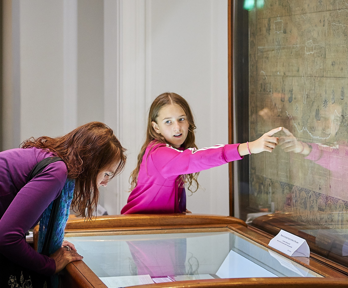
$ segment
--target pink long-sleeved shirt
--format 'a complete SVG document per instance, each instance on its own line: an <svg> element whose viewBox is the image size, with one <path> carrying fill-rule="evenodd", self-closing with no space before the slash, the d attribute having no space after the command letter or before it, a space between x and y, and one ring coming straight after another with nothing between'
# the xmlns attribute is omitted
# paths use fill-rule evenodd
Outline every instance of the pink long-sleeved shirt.
<svg viewBox="0 0 348 288"><path fill-rule="evenodd" d="M153 141L148 146L144 154L142 162L140 167L137 184L129 196L127 204L123 208L120 214L151 213L180 213L179 202L183 188L179 184L178 177L182 175L194 173L214 167L222 165L235 160L239 160L243 158L239 155L238 148L239 144L216 145L210 148L178 150L167 144L157 143Z"/></svg>
<svg viewBox="0 0 348 288"><path fill-rule="evenodd" d="M312 146L311 153L304 158L310 160L323 167L331 171L330 175L327 179L328 187L323 187L325 190L325 194L347 201L348 201L348 197L346 192L346 188L348 184L348 179L347 175L348 167L348 147L345 145L339 145L335 148L322 145L314 143L306 143Z"/></svg>

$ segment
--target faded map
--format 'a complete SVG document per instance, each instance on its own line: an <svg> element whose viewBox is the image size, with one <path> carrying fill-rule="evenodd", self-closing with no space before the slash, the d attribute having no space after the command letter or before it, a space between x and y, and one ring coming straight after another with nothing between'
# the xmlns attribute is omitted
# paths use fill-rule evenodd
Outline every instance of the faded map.
<svg viewBox="0 0 348 288"><path fill-rule="evenodd" d="M249 12L249 35L250 111L250 141L255 139L271 129L283 125L299 140L319 148L318 153L311 161L300 154L284 152L279 146L271 153L263 153L250 157L250 206L256 209L266 208L280 212L292 212L299 220L312 224L318 224L337 229L348 223L348 149L347 141L348 137L348 0L265 0L264 9L256 9Z"/></svg>

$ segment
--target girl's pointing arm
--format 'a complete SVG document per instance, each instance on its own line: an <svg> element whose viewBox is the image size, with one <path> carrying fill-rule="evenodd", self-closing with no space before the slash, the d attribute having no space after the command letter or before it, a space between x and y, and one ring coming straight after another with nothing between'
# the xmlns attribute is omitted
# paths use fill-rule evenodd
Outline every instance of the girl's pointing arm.
<svg viewBox="0 0 348 288"><path fill-rule="evenodd" d="M155 150L151 155L152 160L156 168L161 175L166 178L168 177L194 173L214 167L219 166L232 161L242 159L238 152L238 148L239 144L228 144L226 145L217 145L210 147L199 149L187 149L183 151L175 149L168 145L165 147L161 147Z"/></svg>

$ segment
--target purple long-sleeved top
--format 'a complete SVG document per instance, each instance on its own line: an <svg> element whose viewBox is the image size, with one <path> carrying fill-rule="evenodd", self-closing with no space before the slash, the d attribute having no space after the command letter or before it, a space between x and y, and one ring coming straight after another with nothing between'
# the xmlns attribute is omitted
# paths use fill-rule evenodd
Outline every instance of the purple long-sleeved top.
<svg viewBox="0 0 348 288"><path fill-rule="evenodd" d="M50 164L39 174L27 183L26 178L27 176L37 163L47 157L57 156L50 152L35 148L29 148L25 149L19 148L0 152L0 253L15 263L45 275L51 275L55 273L56 267L54 260L35 251L25 240L25 233L37 224L42 214L52 201L58 197L64 185L67 178L67 168L64 162L60 161Z"/></svg>
<svg viewBox="0 0 348 288"><path fill-rule="evenodd" d="M180 175L190 174L225 164L229 162L242 159L238 151L239 144L218 145L208 148L179 150L172 147L172 146L161 143L156 143L153 141L148 146L144 154L140 167L137 184L129 196L127 204L122 209L121 214L148 213L180 213L179 200L181 196L182 190L177 180Z"/></svg>

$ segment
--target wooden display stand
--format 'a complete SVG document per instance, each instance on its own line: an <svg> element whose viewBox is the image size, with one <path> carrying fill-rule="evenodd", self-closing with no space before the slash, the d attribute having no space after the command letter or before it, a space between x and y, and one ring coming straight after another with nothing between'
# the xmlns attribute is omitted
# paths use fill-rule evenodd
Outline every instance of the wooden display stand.
<svg viewBox="0 0 348 288"><path fill-rule="evenodd" d="M89 221L82 219L75 218L68 221L65 232L67 237L75 235L103 235L112 233L112 235L156 234L169 233L229 231L234 231L270 249L275 250L267 245L271 237L264 233L258 233L248 228L246 224L241 220L233 217L229 217L209 215L197 215L193 214L185 215L181 214L161 215L134 214L132 215L104 216L97 217L93 220ZM331 269L319 262L311 258L295 257L291 257L292 260L321 275L326 278L244 278L182 281L177 282L146 285L142 287L294 287L299 284L302 287L348 287L348 278L344 275ZM83 261L78 261L68 264L61 274L63 287L106 287L103 283ZM290 258L283 254L278 252L280 254Z"/></svg>

